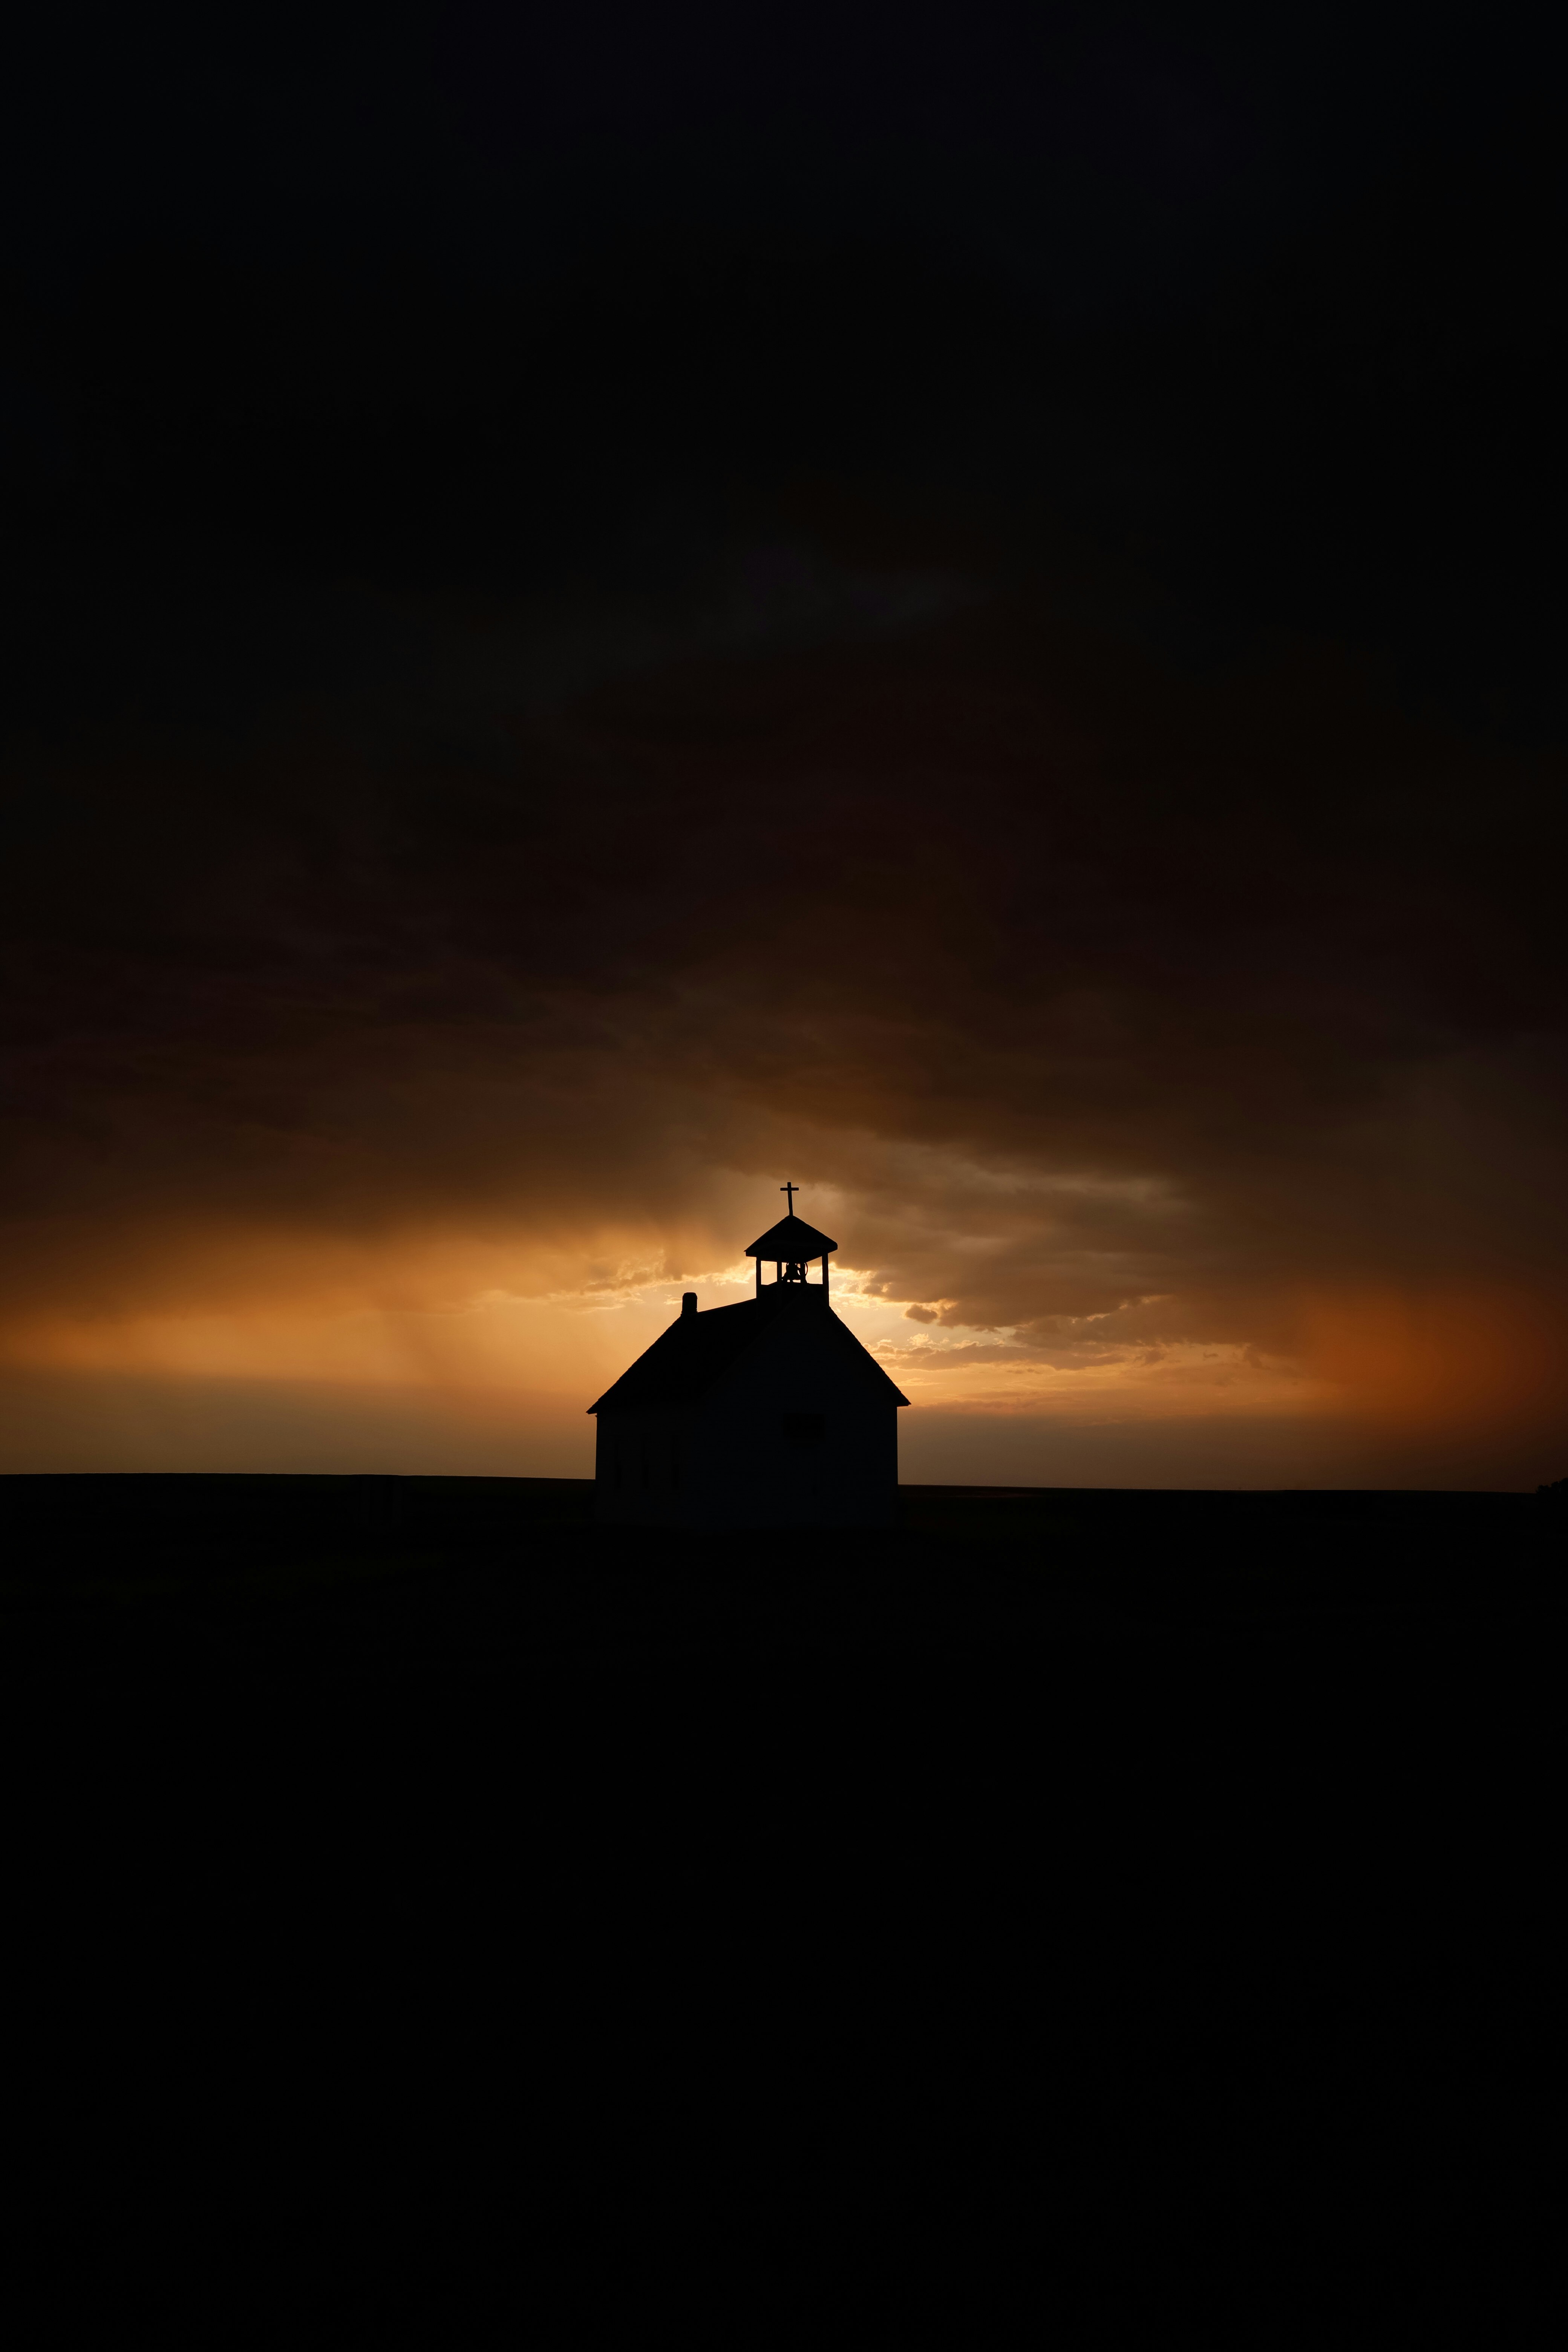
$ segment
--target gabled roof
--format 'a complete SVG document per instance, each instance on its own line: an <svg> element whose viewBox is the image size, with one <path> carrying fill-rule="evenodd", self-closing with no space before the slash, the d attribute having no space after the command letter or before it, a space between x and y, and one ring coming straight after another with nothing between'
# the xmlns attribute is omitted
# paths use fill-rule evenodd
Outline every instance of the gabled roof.
<svg viewBox="0 0 1568 2352"><path fill-rule="evenodd" d="M752 1300L678 1318L588 1411L593 1413L607 1406L622 1408L692 1403L721 1377L732 1362L757 1337L760 1327L759 1302Z"/></svg>
<svg viewBox="0 0 1568 2352"><path fill-rule="evenodd" d="M839 1244L791 1213L749 1246L744 1255L768 1262L800 1264L836 1251Z"/></svg>
<svg viewBox="0 0 1568 2352"><path fill-rule="evenodd" d="M858 1360L856 1370L885 1388L889 1400L901 1406L908 1402L872 1356L829 1307L818 1286L767 1286L761 1298L678 1318L588 1411L663 1408L694 1404L720 1385L742 1356L761 1339L778 1316L808 1316L814 1335L820 1328L823 1345L836 1354L847 1352Z"/></svg>

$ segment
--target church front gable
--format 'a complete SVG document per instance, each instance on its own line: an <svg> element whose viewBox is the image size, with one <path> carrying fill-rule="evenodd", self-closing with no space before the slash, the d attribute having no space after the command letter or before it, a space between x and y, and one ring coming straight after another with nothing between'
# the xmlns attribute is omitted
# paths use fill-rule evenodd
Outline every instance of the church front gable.
<svg viewBox="0 0 1568 2352"><path fill-rule="evenodd" d="M895 1410L903 1400L879 1367L826 1305L792 1303L773 1315L755 1340L730 1368L707 1402L728 1410L747 1406L761 1411L845 1409L878 1405Z"/></svg>

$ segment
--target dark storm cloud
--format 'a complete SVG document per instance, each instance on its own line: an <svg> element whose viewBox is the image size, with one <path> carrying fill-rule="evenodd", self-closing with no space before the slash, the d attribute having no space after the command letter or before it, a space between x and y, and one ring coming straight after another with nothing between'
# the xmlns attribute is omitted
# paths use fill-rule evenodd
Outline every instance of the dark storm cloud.
<svg viewBox="0 0 1568 2352"><path fill-rule="evenodd" d="M1349 1358L1359 1298L1449 1299L1447 1344L1490 1366L1485 1326L1550 1399L1563 1323L1559 364L1541 283L1553 233L1534 149L1508 136L1499 71L1433 84L1426 121L1372 104L1330 170L1277 47L1070 22L1058 65L1018 60L986 18L949 74L922 19L871 105L873 40L831 87L693 41L595 73L576 19L537 73L532 20L473 13L377 65L350 109L339 47L319 91L197 57L161 106L236 130L199 224L173 168L135 182L134 221L43 239L13 289L4 769L7 1066L4 1296L16 1315L179 1297L192 1236L548 1231L571 1248L781 1156L849 1202L848 1261L971 1352L1068 1365L1192 1340Z"/></svg>
<svg viewBox="0 0 1568 2352"><path fill-rule="evenodd" d="M8 876L16 1139L8 1161L13 1213L366 1220L630 1204L685 1131L724 1158L751 1132L837 1132L836 1175L862 1191L871 1255L899 1295L951 1299L950 1320L1006 1323L1121 1307L1129 1286L1184 1296L1183 1314L1268 1318L1268 1292L1309 1278L1518 1271L1555 1250L1551 1122L1560 1020L1556 873L1540 854L1552 782L1538 761L1472 750L1387 710L1342 657L1295 647L1195 682L1015 598L921 616L918 578L902 625L856 627L852 574L804 642L731 642L732 602L698 606L647 659L626 615L579 624L570 693L541 695L527 618L392 614L405 667L331 704L319 696L229 741L158 739L22 765ZM965 1267L948 1239L963 1224L998 1237L994 1256ZM878 1157L888 1143L948 1156L934 1174ZM964 1188L951 1160L1014 1177ZM910 1196L939 1192L925 1234ZM589 643L610 677L584 685Z"/></svg>

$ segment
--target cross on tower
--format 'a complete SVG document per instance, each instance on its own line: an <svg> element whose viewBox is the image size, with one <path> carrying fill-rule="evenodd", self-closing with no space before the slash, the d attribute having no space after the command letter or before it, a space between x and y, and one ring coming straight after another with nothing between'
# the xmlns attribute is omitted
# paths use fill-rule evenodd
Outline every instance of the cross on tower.
<svg viewBox="0 0 1568 2352"><path fill-rule="evenodd" d="M794 1186L792 1182L779 1188L786 1192L786 1213L793 1214L793 1194L795 1191L801 1188Z"/></svg>

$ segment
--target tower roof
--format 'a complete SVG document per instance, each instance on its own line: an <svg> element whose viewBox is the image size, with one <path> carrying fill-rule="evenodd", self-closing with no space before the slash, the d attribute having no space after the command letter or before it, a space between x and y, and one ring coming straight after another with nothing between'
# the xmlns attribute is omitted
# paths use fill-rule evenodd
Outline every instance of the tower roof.
<svg viewBox="0 0 1568 2352"><path fill-rule="evenodd" d="M835 1252L839 1244L791 1213L746 1248L745 1255L767 1262L798 1264Z"/></svg>

